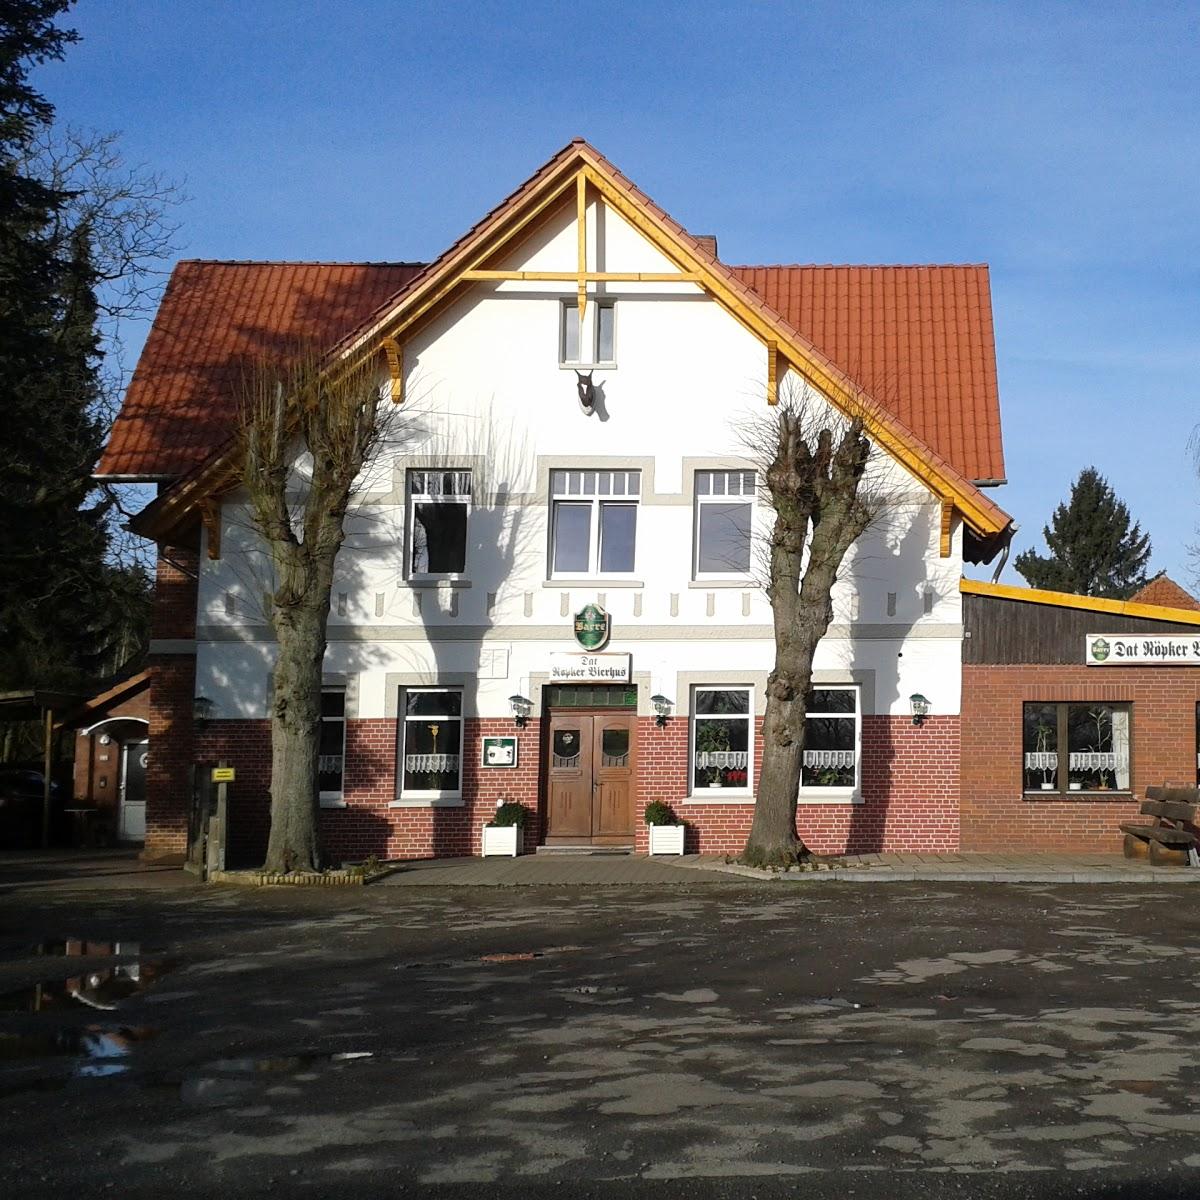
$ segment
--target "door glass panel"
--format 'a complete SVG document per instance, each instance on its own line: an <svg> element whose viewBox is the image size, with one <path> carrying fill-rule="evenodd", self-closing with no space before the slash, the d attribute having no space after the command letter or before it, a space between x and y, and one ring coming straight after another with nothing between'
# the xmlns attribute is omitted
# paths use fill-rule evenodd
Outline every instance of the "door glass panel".
<svg viewBox="0 0 1200 1200"><path fill-rule="evenodd" d="M628 766L629 749L629 730L625 728L607 728L602 731L602 765L608 767L623 767Z"/></svg>
<svg viewBox="0 0 1200 1200"><path fill-rule="evenodd" d="M581 741L580 730L576 728L555 730L552 739L552 765L557 768L573 768L579 765Z"/></svg>

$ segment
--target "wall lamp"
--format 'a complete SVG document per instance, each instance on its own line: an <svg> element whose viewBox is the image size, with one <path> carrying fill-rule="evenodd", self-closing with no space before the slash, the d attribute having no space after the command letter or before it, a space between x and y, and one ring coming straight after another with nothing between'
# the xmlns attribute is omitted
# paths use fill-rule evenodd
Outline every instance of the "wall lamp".
<svg viewBox="0 0 1200 1200"><path fill-rule="evenodd" d="M919 693L915 693L910 696L910 705L912 716L912 725L917 726L922 726L931 709L931 703L925 696Z"/></svg>
<svg viewBox="0 0 1200 1200"><path fill-rule="evenodd" d="M519 694L513 694L509 699L517 728L522 728L526 726L534 706L531 700Z"/></svg>
<svg viewBox="0 0 1200 1200"><path fill-rule="evenodd" d="M196 696L193 701L193 709L192 714L194 727L200 732L204 732L212 718L215 708L215 702L204 696Z"/></svg>
<svg viewBox="0 0 1200 1200"><path fill-rule="evenodd" d="M674 703L662 694L656 694L651 697L651 702L656 714L656 724L660 729L666 726Z"/></svg>

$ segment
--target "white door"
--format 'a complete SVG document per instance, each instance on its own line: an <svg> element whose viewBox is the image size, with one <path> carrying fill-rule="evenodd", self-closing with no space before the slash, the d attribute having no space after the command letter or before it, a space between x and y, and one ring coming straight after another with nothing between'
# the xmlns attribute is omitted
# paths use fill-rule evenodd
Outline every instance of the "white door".
<svg viewBox="0 0 1200 1200"><path fill-rule="evenodd" d="M119 837L121 841L141 842L145 840L145 779L149 744L148 740L125 743L123 750L120 811L119 820Z"/></svg>

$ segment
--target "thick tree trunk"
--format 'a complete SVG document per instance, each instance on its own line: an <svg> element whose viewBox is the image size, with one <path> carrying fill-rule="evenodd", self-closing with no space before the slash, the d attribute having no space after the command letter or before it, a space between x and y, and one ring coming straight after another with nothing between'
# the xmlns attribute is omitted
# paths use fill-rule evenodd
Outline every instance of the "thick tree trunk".
<svg viewBox="0 0 1200 1200"><path fill-rule="evenodd" d="M265 869L275 873L321 869L318 829L318 764L320 733L320 701L328 606L327 591L323 605L304 604L275 617L278 645L271 700L272 749L271 794L271 825Z"/></svg>
<svg viewBox="0 0 1200 1200"><path fill-rule="evenodd" d="M806 430L802 415L784 410L778 416L777 442L765 475L776 515L771 539L768 596L772 606L776 654L774 667L768 679L762 755L757 785L754 820L741 861L754 866L788 867L809 854L795 827L805 739L805 718L815 652L832 619L832 591L840 565L851 543L865 528L870 515L857 493L869 449L858 422L850 422L835 446L832 429Z"/></svg>

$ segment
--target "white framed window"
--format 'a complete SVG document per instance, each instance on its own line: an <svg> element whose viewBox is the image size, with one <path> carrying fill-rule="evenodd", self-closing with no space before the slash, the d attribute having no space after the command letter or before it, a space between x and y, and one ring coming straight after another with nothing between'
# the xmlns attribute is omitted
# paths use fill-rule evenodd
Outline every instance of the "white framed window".
<svg viewBox="0 0 1200 1200"><path fill-rule="evenodd" d="M754 471L732 470L700 470L695 473L695 495L693 573L695 579L720 578L744 578L750 573L752 526L756 479Z"/></svg>
<svg viewBox="0 0 1200 1200"><path fill-rule="evenodd" d="M560 311L559 360L561 364L576 366L611 365L615 363L616 303L613 299L601 298L587 302L582 328L577 300L563 300ZM590 352L586 358L583 353L585 346Z"/></svg>
<svg viewBox="0 0 1200 1200"><path fill-rule="evenodd" d="M321 694L321 723L319 735L318 766L319 800L323 806L339 807L344 798L345 741L346 735L345 708L345 687L323 687Z"/></svg>
<svg viewBox="0 0 1200 1200"><path fill-rule="evenodd" d="M400 690L398 711L401 715L397 732L397 798L401 800L456 800L461 798L463 729L461 688L429 687L407 687Z"/></svg>
<svg viewBox="0 0 1200 1200"><path fill-rule="evenodd" d="M805 727L805 745L802 758L800 793L804 799L854 799L859 795L861 786L861 713L859 685L816 685L807 696Z"/></svg>
<svg viewBox="0 0 1200 1200"><path fill-rule="evenodd" d="M472 500L472 474L470 470L422 469L408 471L407 537L409 549L408 560L409 578L459 578L466 571L468 530Z"/></svg>
<svg viewBox="0 0 1200 1200"><path fill-rule="evenodd" d="M605 470L572 469L550 471L551 522L550 577L609 576L630 576L635 569L637 519L640 494L640 472L635 470Z"/></svg>
<svg viewBox="0 0 1200 1200"><path fill-rule="evenodd" d="M717 798L733 795L747 797L753 795L753 691L749 686L694 686L691 699L690 760L690 787L692 796Z"/></svg>

